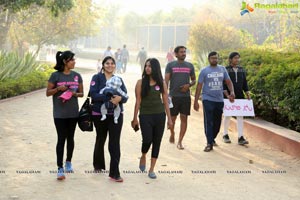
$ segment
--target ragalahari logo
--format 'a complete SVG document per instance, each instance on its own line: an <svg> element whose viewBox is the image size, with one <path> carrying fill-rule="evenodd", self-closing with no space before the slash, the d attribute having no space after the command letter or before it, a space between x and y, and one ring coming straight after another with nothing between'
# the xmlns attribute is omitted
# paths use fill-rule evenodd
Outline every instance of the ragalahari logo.
<svg viewBox="0 0 300 200"><path fill-rule="evenodd" d="M247 3L243 1L242 3L241 12L240 11L241 16L242 16L247 13L252 12L254 11L254 7L253 9L250 5L249 7L249 3L248 5Z"/></svg>

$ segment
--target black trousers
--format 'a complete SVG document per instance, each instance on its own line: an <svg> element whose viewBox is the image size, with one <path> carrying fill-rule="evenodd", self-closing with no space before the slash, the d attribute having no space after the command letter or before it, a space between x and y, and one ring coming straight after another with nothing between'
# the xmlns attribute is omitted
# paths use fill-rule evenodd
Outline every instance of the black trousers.
<svg viewBox="0 0 300 200"><path fill-rule="evenodd" d="M110 161L110 165L109 176L112 177L116 178L120 176L119 167L121 153L120 152L120 138L123 122L123 114L121 114L118 119L118 124L115 124L113 115L107 115L107 119L103 121L99 120L101 119L101 115L97 116L93 116L93 120L97 135L96 138L94 150L93 165L95 170L99 170L104 169L105 171L105 164L104 147L107 136L108 133L109 135L109 142L108 147L111 159Z"/></svg>
<svg viewBox="0 0 300 200"><path fill-rule="evenodd" d="M151 145L152 143L152 152L151 157L154 158L158 158L161 142L161 140L163 136L165 125L166 117L165 113L161 113L159 114L151 114L139 115L141 131L143 140L142 143L142 150L141 148L142 153L146 153L148 152Z"/></svg>
<svg viewBox="0 0 300 200"><path fill-rule="evenodd" d="M70 161L70 163L72 158L74 147L74 137L76 126L78 119L79 118L68 118L64 119L58 118L54 118L54 122L56 127L58 139L57 140L56 150L57 158L57 164L58 168L62 168L63 166L63 159L65 142L67 139L67 156L66 161Z"/></svg>
<svg viewBox="0 0 300 200"><path fill-rule="evenodd" d="M204 124L205 132L207 140L207 144L213 145L213 143L219 132L221 124L224 104L223 102L216 102L205 100L203 100L203 106L204 120Z"/></svg>

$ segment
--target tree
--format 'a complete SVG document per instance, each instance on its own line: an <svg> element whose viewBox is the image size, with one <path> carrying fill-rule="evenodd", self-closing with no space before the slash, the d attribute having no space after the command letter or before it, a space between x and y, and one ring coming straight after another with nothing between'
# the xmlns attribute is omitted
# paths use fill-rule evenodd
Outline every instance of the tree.
<svg viewBox="0 0 300 200"><path fill-rule="evenodd" d="M73 6L73 0L19 0L1 0L0 3L0 24L1 22L0 31L0 49L4 49L7 45L8 34L11 27L12 22L13 24L15 14L23 10L26 10L32 6L32 5L46 8L52 12L48 13L53 16L58 16L60 12L64 12L72 8Z"/></svg>
<svg viewBox="0 0 300 200"><path fill-rule="evenodd" d="M209 20L205 22L192 25L190 31L190 36L188 42L189 47L192 51L194 59L199 62L204 62L204 57L211 51L217 51L225 49L236 49L242 47L240 35L238 30L237 30L231 26L220 23L213 21Z"/></svg>
<svg viewBox="0 0 300 200"><path fill-rule="evenodd" d="M291 49L293 49L299 52L300 52L300 17L296 16L298 17L296 17L297 21L295 24L292 35L291 36L289 42Z"/></svg>
<svg viewBox="0 0 300 200"><path fill-rule="evenodd" d="M27 9L32 5L34 4L38 6L43 6L49 9L54 16L58 16L59 12L64 12L71 9L73 6L73 0L8 0L0 0L0 6L1 10L5 11L9 10L11 12L15 13L20 11L21 10Z"/></svg>
<svg viewBox="0 0 300 200"><path fill-rule="evenodd" d="M244 47L248 48L252 47L255 43L255 40L252 34L251 34L246 30L241 29L240 31L241 45L242 43Z"/></svg>
<svg viewBox="0 0 300 200"><path fill-rule="evenodd" d="M29 9L20 11L15 14L15 19L12 24L10 34L10 39L13 43L14 47L21 51L18 53L23 53L23 46L24 42L28 43L32 45L37 45L37 49L36 53L38 53L41 47L46 44L68 44L72 40L76 39L81 36L91 35L97 31L95 27L98 16L95 9L92 9L92 0L77 0L72 9L63 13L61 13L59 17L51 16L51 12L47 8L43 8L33 5Z"/></svg>

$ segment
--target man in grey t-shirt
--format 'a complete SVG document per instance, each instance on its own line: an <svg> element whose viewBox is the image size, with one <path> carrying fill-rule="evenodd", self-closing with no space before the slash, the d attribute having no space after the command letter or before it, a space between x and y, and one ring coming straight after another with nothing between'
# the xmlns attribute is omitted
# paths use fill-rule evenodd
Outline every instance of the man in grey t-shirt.
<svg viewBox="0 0 300 200"><path fill-rule="evenodd" d="M172 99L173 106L170 110L173 123L173 127L170 127L171 135L169 140L171 144L175 142L175 137L174 139L175 134L174 129L176 119L178 114L180 113L180 119L181 121L179 138L177 146L178 149L183 150L184 148L182 144L183 139L187 128L187 119L190 114L191 101L190 94L190 87L194 85L196 81L195 74L194 66L190 63L185 61L186 55L186 47L182 46L177 46L174 50L177 60L167 64L165 72L165 81L168 87L169 85L169 94Z"/></svg>
<svg viewBox="0 0 300 200"><path fill-rule="evenodd" d="M199 75L198 82L195 94L194 106L194 110L199 111L199 106L198 99L202 90L202 99L204 119L205 134L207 139L207 145L204 150L206 152L213 150L213 145L216 145L215 139L220 129L221 122L224 104L223 95L223 82L225 82L228 87L230 91L230 101L233 102L235 97L233 85L228 74L226 70L223 66L218 66L218 56L217 52L210 52L208 58L210 65L202 69Z"/></svg>

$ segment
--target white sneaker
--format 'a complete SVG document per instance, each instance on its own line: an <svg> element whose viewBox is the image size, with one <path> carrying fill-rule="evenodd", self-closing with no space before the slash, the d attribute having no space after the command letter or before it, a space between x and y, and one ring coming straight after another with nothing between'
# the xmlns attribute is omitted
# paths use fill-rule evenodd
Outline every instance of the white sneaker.
<svg viewBox="0 0 300 200"><path fill-rule="evenodd" d="M106 115L102 115L101 121L104 121L106 119Z"/></svg>
<svg viewBox="0 0 300 200"><path fill-rule="evenodd" d="M118 118L116 116L114 119L114 123L117 124L118 124Z"/></svg>

